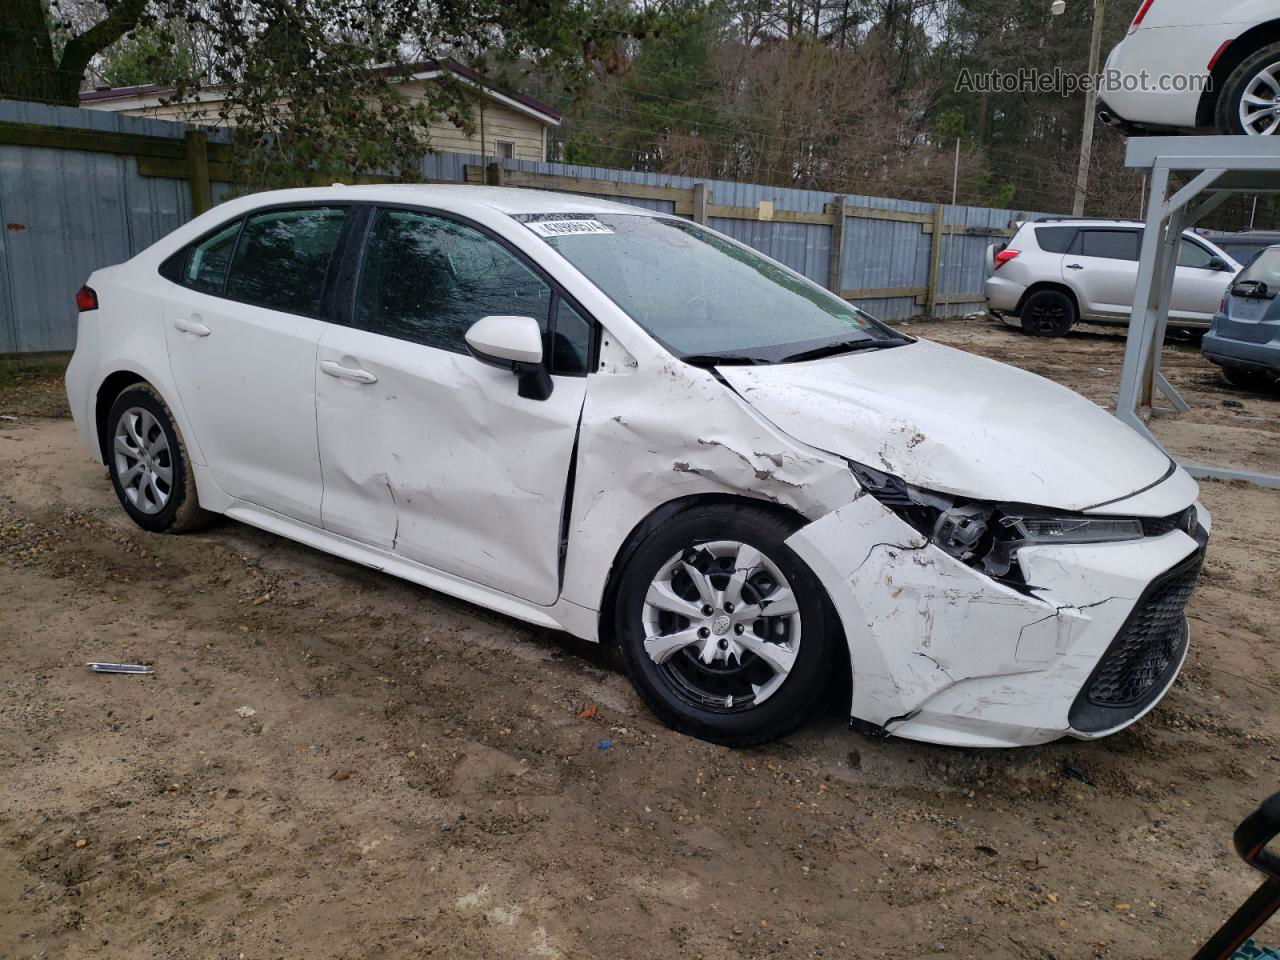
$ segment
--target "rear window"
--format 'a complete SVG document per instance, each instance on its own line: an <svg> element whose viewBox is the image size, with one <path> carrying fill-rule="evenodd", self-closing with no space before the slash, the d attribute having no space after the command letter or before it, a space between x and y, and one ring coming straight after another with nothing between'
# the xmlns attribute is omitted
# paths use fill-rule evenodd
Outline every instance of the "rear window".
<svg viewBox="0 0 1280 960"><path fill-rule="evenodd" d="M315 207L309 208L272 210L250 215L237 242L225 285L225 296L279 311L311 316L318 315L329 264L337 245L346 211L338 207ZM188 268L188 276L195 285L194 260ZM227 269L220 263L217 270Z"/></svg>
<svg viewBox="0 0 1280 960"><path fill-rule="evenodd" d="M1040 227L1035 230L1037 242L1040 248L1046 252L1061 254L1065 254L1073 241L1079 228L1074 227Z"/></svg>
<svg viewBox="0 0 1280 960"><path fill-rule="evenodd" d="M1280 246L1265 248L1240 274L1236 280L1236 284L1249 282L1266 284L1270 291L1280 290Z"/></svg>

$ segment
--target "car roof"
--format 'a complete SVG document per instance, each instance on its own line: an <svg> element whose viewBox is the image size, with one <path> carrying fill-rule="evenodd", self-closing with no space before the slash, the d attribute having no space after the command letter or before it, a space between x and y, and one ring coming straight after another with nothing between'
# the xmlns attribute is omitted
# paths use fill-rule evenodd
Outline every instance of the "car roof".
<svg viewBox="0 0 1280 960"><path fill-rule="evenodd" d="M550 191L522 188L456 184L396 184L350 185L337 183L329 187L293 189L265 192L252 195L254 206L293 202L315 202L348 200L373 203L443 205L456 210L485 207L508 215L565 213L652 214L656 212L631 205Z"/></svg>
<svg viewBox="0 0 1280 960"><path fill-rule="evenodd" d="M1034 226L1060 224L1066 226L1090 226L1113 227L1140 228L1145 226L1144 222L1099 218L1047 217L1042 217L1032 221Z"/></svg>

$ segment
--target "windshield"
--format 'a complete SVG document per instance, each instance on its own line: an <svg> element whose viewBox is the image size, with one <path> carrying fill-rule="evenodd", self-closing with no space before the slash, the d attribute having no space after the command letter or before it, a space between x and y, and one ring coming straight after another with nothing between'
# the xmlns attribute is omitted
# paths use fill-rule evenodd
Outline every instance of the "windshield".
<svg viewBox="0 0 1280 960"><path fill-rule="evenodd" d="M1252 282L1265 284L1270 291L1280 290L1280 246L1274 246L1264 250L1254 258L1235 280L1235 285Z"/></svg>
<svg viewBox="0 0 1280 960"><path fill-rule="evenodd" d="M669 218L626 214L566 214L554 216L527 216L520 219L590 279L624 311L674 354L690 362L765 363L804 359L855 349L895 346L911 341L858 309L750 251L692 223Z"/></svg>

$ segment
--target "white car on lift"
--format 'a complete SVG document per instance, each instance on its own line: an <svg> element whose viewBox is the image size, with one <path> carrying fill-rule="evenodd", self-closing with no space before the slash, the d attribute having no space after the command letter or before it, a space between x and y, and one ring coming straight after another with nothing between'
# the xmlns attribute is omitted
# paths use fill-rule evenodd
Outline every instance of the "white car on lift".
<svg viewBox="0 0 1280 960"><path fill-rule="evenodd" d="M1274 0L1142 0L1127 36L1110 53L1099 89L1099 116L1105 123L1132 128L1215 128L1222 134L1272 135L1280 131L1280 5Z"/></svg>
<svg viewBox="0 0 1280 960"><path fill-rule="evenodd" d="M1185 607L1200 570L1210 524L1191 478L1154 447L1081 396L1024 371L897 333L787 268L724 236L671 215L551 193L465 186L332 187L256 194L220 205L121 265L96 271L80 294L79 337L66 382L75 421L93 455L107 464L121 505L145 530L178 532L218 513L533 623L620 645L629 674L651 709L676 728L723 744L755 744L795 729L838 677L853 678L849 714L865 729L949 744L1010 746L1112 733L1148 711L1172 684L1188 648Z"/></svg>

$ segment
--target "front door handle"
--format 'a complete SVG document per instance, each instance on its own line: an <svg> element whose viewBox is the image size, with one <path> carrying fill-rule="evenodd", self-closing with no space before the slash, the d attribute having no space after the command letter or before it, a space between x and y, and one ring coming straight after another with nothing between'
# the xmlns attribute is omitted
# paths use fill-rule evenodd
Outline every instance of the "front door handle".
<svg viewBox="0 0 1280 960"><path fill-rule="evenodd" d="M173 324L176 329L182 332L191 334L198 337L206 337L210 335L211 329L202 322L181 317L174 320Z"/></svg>
<svg viewBox="0 0 1280 960"><path fill-rule="evenodd" d="M371 384L377 382L378 377L370 372L358 367L348 367L335 360L322 360L319 365L325 374L341 379L345 379L364 384Z"/></svg>
<svg viewBox="0 0 1280 960"><path fill-rule="evenodd" d="M1069 264L1066 269L1079 270L1085 269L1081 264L1077 264Z"/></svg>

